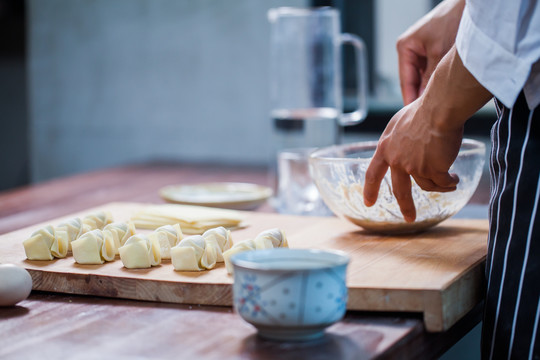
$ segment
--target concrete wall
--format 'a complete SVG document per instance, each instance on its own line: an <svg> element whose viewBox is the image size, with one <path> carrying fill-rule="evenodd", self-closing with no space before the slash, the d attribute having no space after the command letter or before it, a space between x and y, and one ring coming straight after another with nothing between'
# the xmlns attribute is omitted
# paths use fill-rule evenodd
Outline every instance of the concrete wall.
<svg viewBox="0 0 540 360"><path fill-rule="evenodd" d="M396 48L396 39L415 22L430 10L431 6L431 0L416 0L412 1L392 0L375 0L375 16L376 32L375 37L376 45L375 52L376 64L375 69L377 78L376 85L376 90L383 101L390 102L396 100L401 106L401 98L399 82L398 59Z"/></svg>
<svg viewBox="0 0 540 360"><path fill-rule="evenodd" d="M280 5L303 6L307 1L191 0L29 0L29 82L31 161L32 180L37 181L96 168L157 159L171 159L209 162L259 163L267 157L266 136L270 130L268 115L268 76L269 28L266 13L269 8Z"/></svg>

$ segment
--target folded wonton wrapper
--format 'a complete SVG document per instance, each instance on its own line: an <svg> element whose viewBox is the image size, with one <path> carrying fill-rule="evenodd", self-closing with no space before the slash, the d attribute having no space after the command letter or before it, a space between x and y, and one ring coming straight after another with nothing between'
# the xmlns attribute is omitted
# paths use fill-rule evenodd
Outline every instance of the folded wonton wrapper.
<svg viewBox="0 0 540 360"><path fill-rule="evenodd" d="M114 240L109 232L105 233L99 229L95 229L82 235L77 239L72 242L72 249L74 260L80 264L102 264L106 261L113 261L115 256L115 247Z"/></svg>
<svg viewBox="0 0 540 360"><path fill-rule="evenodd" d="M67 235L68 245L68 250L71 251L71 242L75 240L80 237L83 233L83 224L80 218L72 218L66 221L55 227L56 234L60 233L60 236L63 236L63 231Z"/></svg>
<svg viewBox="0 0 540 360"><path fill-rule="evenodd" d="M159 265L161 262L161 257L159 245L157 239L149 237L150 236L139 234L135 234L128 239L123 246L119 248L119 252L121 260L126 268L134 269L137 268L148 268Z"/></svg>
<svg viewBox="0 0 540 360"><path fill-rule="evenodd" d="M216 228L210 229L203 233L203 237L207 243L212 243L217 251L217 262L223 262L223 252L231 248L232 244L233 244L231 235L231 231L223 227Z"/></svg>
<svg viewBox="0 0 540 360"><path fill-rule="evenodd" d="M136 231L134 224L131 222L123 223L125 222L114 222L107 225L103 228L103 233L109 233L112 238L114 242L115 248L115 255L119 255L119 248L124 245L128 238L134 235Z"/></svg>
<svg viewBox="0 0 540 360"><path fill-rule="evenodd" d="M83 218L82 222L83 224L83 233L85 233L97 229L101 230L107 225L113 222L112 216L109 212L105 211L97 211L97 212L90 214Z"/></svg>
<svg viewBox="0 0 540 360"><path fill-rule="evenodd" d="M237 211L226 209L221 209L198 206L171 204L165 204L161 205L149 206L131 218L137 228L150 229L156 229L161 226L166 225L173 225L178 223L185 234L201 234L207 230L221 226L228 228L237 228L242 226L243 216Z"/></svg>
<svg viewBox="0 0 540 360"><path fill-rule="evenodd" d="M288 242L285 233L281 229L277 228L272 228L274 229L269 229L262 232L254 239L255 246L257 250L262 249L276 248L283 247L288 248Z"/></svg>
<svg viewBox="0 0 540 360"><path fill-rule="evenodd" d="M37 230L31 234L31 237L23 241L23 244L27 258L30 260L53 260L54 256L51 250L52 247L59 250L65 247L67 253L67 248L68 244L63 242L63 240L58 244L59 239L57 239L53 226L49 225ZM56 241L57 245L53 245Z"/></svg>
<svg viewBox="0 0 540 360"><path fill-rule="evenodd" d="M157 229L151 234L149 236L157 239L160 247L161 259L171 259L171 248L177 245L184 237L181 229L179 224L175 224L173 225L165 225Z"/></svg>
<svg viewBox="0 0 540 360"><path fill-rule="evenodd" d="M244 240L239 242L235 244L228 250L224 252L223 256L226 268L229 274L233 274L233 267L231 261L231 257L238 253L245 252L243 251L248 251L257 250L253 239Z"/></svg>
<svg viewBox="0 0 540 360"><path fill-rule="evenodd" d="M217 250L213 242L208 242L200 235L193 235L183 239L175 247L171 248L171 258L173 266L177 271L200 271L206 269L211 269L215 267L217 259Z"/></svg>
<svg viewBox="0 0 540 360"><path fill-rule="evenodd" d="M233 266L231 260L233 255L246 251L258 250L282 247L288 248L288 242L284 232L277 228L262 231L255 239L251 240L251 239L242 241L235 244L228 250L223 253L226 269L229 274L233 274Z"/></svg>

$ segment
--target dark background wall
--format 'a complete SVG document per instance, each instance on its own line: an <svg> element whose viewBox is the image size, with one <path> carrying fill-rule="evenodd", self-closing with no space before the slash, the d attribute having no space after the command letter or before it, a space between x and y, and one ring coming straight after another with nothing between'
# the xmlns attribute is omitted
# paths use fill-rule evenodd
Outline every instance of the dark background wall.
<svg viewBox="0 0 540 360"><path fill-rule="evenodd" d="M19 0L0 0L0 143L0 191L6 189L28 183L29 179L29 154L27 105L26 88L27 90L25 61L26 49L25 1Z"/></svg>

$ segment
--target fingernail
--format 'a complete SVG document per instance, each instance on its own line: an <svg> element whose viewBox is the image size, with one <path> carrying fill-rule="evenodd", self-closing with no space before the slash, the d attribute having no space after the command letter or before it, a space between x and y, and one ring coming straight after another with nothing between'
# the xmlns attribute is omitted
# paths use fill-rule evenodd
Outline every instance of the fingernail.
<svg viewBox="0 0 540 360"><path fill-rule="evenodd" d="M411 223L415 221L415 216L405 215L404 214L404 218L406 222Z"/></svg>

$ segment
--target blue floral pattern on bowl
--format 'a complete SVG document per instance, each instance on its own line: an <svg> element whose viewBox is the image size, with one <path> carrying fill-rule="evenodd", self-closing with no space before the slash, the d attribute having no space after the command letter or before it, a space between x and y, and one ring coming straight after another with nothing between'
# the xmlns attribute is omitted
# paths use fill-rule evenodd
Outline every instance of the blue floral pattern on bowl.
<svg viewBox="0 0 540 360"><path fill-rule="evenodd" d="M348 293L345 281L348 259L329 266L327 261L321 261L321 255L324 259L325 252L312 250L282 249L273 249L257 255L254 261L260 261L266 265L261 268L253 268L242 266L234 266L234 282L233 289L235 310L247 321L259 328L259 332L265 332L260 328L271 327L274 331L282 332L289 328L286 338L291 336L290 329L313 328L320 337L324 328L341 319L345 313ZM281 264L273 263L271 259L277 259ZM314 260L310 264L310 255Z"/></svg>

